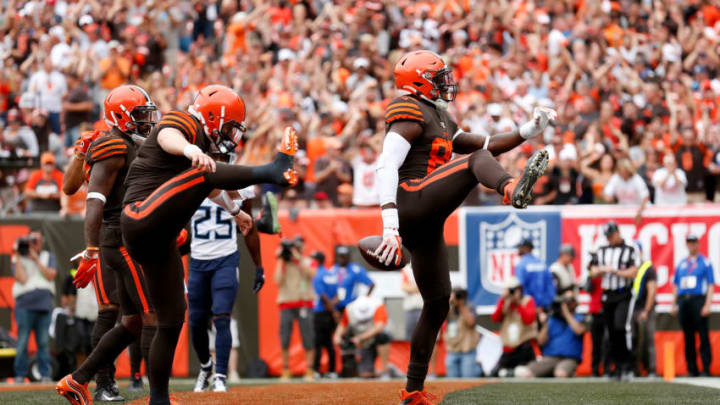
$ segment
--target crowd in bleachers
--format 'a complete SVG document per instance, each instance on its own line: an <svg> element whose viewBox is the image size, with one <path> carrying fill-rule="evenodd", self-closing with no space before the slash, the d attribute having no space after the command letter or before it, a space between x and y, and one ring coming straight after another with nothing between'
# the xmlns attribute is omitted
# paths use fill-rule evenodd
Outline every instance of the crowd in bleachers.
<svg viewBox="0 0 720 405"><path fill-rule="evenodd" d="M31 1L7 0L0 14L0 134L0 182L3 213L33 211L31 173L45 151L53 153L55 166L62 171L74 139L85 129L104 127L99 118L103 97L115 86L129 81L145 87L163 112L188 106L198 88L210 83L223 83L239 91L247 102L249 133L240 151L242 163L267 162L284 127L292 124L301 136L301 186L282 195L284 207L376 206L373 165L384 136L383 108L396 95L392 72L395 60L407 50L426 48L438 52L453 67L460 93L449 109L465 130L490 134L507 130L525 121L536 104L556 108L559 122L535 140L499 158L511 173L520 172L526 157L541 146L551 151L551 168L535 189L538 204L613 203L637 205L639 216L647 203L674 204L715 200L720 164L720 126L717 103L720 81L714 77L720 67L720 10L713 1L442 0L435 2L411 1L269 1L85 0ZM500 198L493 192L480 188L468 198L467 204L497 204ZM57 187L51 194L55 211L77 212L63 206Z"/></svg>

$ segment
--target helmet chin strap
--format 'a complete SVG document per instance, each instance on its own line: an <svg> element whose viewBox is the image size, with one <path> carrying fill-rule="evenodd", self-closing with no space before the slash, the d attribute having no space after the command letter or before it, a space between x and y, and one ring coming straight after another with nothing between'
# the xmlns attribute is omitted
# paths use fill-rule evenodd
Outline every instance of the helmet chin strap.
<svg viewBox="0 0 720 405"><path fill-rule="evenodd" d="M420 95L420 97L429 102L435 105L435 107L441 110L445 111L449 108L449 103L445 100L439 97L436 99L431 99L423 95Z"/></svg>

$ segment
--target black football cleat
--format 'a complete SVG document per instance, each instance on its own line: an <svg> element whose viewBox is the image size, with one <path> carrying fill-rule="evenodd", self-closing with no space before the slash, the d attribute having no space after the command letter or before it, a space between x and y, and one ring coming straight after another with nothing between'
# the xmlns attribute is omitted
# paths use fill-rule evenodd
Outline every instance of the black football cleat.
<svg viewBox="0 0 720 405"><path fill-rule="evenodd" d="M522 175L509 183L504 190L504 203L520 209L526 208L533 198L532 193L533 188L538 179L543 175L547 167L549 158L547 151L543 149L535 152L529 159Z"/></svg>
<svg viewBox="0 0 720 405"><path fill-rule="evenodd" d="M94 394L93 400L97 402L124 402L126 398L120 396L118 388L115 384L113 384L106 386L98 386Z"/></svg>

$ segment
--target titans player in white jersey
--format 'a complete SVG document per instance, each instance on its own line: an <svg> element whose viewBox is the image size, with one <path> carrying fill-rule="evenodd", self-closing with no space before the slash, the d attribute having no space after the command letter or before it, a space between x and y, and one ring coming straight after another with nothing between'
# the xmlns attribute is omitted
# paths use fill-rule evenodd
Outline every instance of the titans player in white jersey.
<svg viewBox="0 0 720 405"><path fill-rule="evenodd" d="M257 230L250 216L240 208L239 201L249 213L249 202L255 195L253 186L226 195L225 201L206 198L191 219L191 259L188 286L189 322L193 346L201 363L201 368L193 391L199 392L209 389L213 366L209 350L208 324L211 319L216 330L215 343L216 356L215 375L212 385L215 392L227 392L226 383L228 364L232 342L230 326L232 309L238 288L238 265L239 261L238 240L238 230L244 234L246 243L256 266L256 274L253 289L256 294L264 283L264 272L261 266ZM230 201L227 195L232 195L236 200Z"/></svg>

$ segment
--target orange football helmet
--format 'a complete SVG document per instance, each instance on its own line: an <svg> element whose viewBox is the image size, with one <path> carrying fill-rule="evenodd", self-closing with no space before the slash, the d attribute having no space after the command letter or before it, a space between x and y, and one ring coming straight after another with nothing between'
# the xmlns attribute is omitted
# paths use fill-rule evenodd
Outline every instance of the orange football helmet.
<svg viewBox="0 0 720 405"><path fill-rule="evenodd" d="M395 84L398 89L409 94L434 101L440 98L445 101L451 102L454 101L457 91L457 86L452 75L452 71L436 53L426 50L420 50L411 52L401 57L394 69Z"/></svg>
<svg viewBox="0 0 720 405"><path fill-rule="evenodd" d="M131 85L122 85L109 92L104 101L104 110L105 122L111 127L116 127L122 132L138 134L146 137L159 118L159 111L147 92L139 86Z"/></svg>
<svg viewBox="0 0 720 405"><path fill-rule="evenodd" d="M228 87L221 85L209 85L200 90L188 111L202 123L205 133L219 152L224 154L232 152L240 141L246 129L244 124L245 114L245 105L243 100L238 94Z"/></svg>

